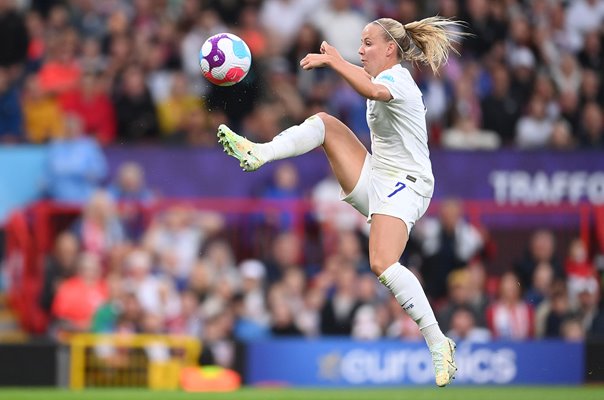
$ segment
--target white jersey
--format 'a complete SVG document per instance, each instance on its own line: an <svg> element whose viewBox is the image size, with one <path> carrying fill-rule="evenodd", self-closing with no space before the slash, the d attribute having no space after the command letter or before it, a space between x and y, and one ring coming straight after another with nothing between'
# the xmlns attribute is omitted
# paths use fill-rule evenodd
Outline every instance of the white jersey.
<svg viewBox="0 0 604 400"><path fill-rule="evenodd" d="M382 72L371 81L388 88L393 98L388 102L367 100L367 122L371 131L372 155L372 169L379 173L399 176L400 181L404 183L423 197L432 197L434 186L434 181L427 142L427 133L425 116L426 110L423 101L421 92L411 76L408 70L398 64Z"/></svg>

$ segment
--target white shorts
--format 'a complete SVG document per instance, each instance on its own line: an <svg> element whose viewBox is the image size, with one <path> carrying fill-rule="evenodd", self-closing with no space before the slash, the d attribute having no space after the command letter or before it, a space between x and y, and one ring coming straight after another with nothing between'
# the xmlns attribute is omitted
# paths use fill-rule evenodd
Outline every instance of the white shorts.
<svg viewBox="0 0 604 400"><path fill-rule="evenodd" d="M428 208L431 199L420 195L408 186L400 177L376 172L371 165L371 156L368 152L359 179L352 192L347 195L341 191L341 200L350 204L365 216L370 223L372 214L383 214L399 218L407 225L408 234L416 222L421 218Z"/></svg>

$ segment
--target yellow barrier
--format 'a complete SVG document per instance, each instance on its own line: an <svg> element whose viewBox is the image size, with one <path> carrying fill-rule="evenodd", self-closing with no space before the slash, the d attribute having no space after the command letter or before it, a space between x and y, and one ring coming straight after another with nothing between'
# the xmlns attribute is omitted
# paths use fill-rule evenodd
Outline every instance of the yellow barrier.
<svg viewBox="0 0 604 400"><path fill-rule="evenodd" d="M197 365L201 349L201 345L198 339L186 336L163 335L78 334L71 337L68 341L71 350L70 369L70 388L75 389L81 389L85 387L112 387L116 386L145 387L159 390L174 389L178 388L178 381L181 367Z"/></svg>

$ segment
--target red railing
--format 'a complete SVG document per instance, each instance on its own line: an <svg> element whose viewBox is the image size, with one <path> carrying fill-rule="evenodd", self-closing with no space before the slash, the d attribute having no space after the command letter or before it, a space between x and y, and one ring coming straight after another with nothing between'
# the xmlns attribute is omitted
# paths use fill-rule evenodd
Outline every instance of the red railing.
<svg viewBox="0 0 604 400"><path fill-rule="evenodd" d="M43 278L43 260L50 251L56 235L69 226L82 210L78 207L48 202L39 202L26 209L15 212L11 215L5 226L7 241L7 264L10 283L9 300L19 315L24 329L33 333L43 333L49 319L37 304ZM308 217L313 215L314 207L310 201L298 200L230 199L168 199L159 201L150 206L140 208L145 223L149 223L152 217L173 206L180 205L219 213L223 215L232 228L227 238L240 257L262 256L262 249L249 247L245 239L254 235L258 225L255 217L260 217L266 222L267 217L288 214L288 228L304 240L308 234ZM544 225L552 224L560 226L568 232L569 237L579 235L588 244L594 244L591 220L595 221L595 238L600 249L604 248L604 207L597 207L586 204L579 205L539 206L502 206L489 201L465 201L464 211L471 223L513 235L520 227L533 230ZM427 213L433 215L438 213L440 203L434 200ZM323 224L317 224L323 231L323 241L331 228ZM507 250L503 256L512 254Z"/></svg>

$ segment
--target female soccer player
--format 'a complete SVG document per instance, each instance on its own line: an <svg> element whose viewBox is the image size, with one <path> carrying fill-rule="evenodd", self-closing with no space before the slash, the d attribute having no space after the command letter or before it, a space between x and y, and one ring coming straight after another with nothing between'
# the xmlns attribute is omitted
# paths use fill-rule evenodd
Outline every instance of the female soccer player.
<svg viewBox="0 0 604 400"><path fill-rule="evenodd" d="M403 25L394 19L382 18L369 23L362 31L359 53L363 68L356 66L344 60L336 49L323 41L319 54L309 53L299 64L306 70L321 67L330 67L349 83L359 94L367 98L367 121L371 131L372 149L371 155L349 128L335 117L321 112L309 118L299 125L288 128L268 143L258 144L238 135L222 124L219 128L218 137L226 152L239 160L242 168L247 171L254 171L269 161L298 156L321 145L342 188L342 198L367 217L370 223L369 252L371 269L396 298L400 305L419 326L432 355L437 386L444 386L450 383L456 371L454 358L455 343L444 335L438 325L433 311L418 279L405 267L399 263L413 225L425 213L433 193L434 182L429 155L425 117L426 110L421 93L408 70L401 65L402 60L427 63L434 72L446 61L456 35L451 28L459 23L437 17L432 17Z"/></svg>

